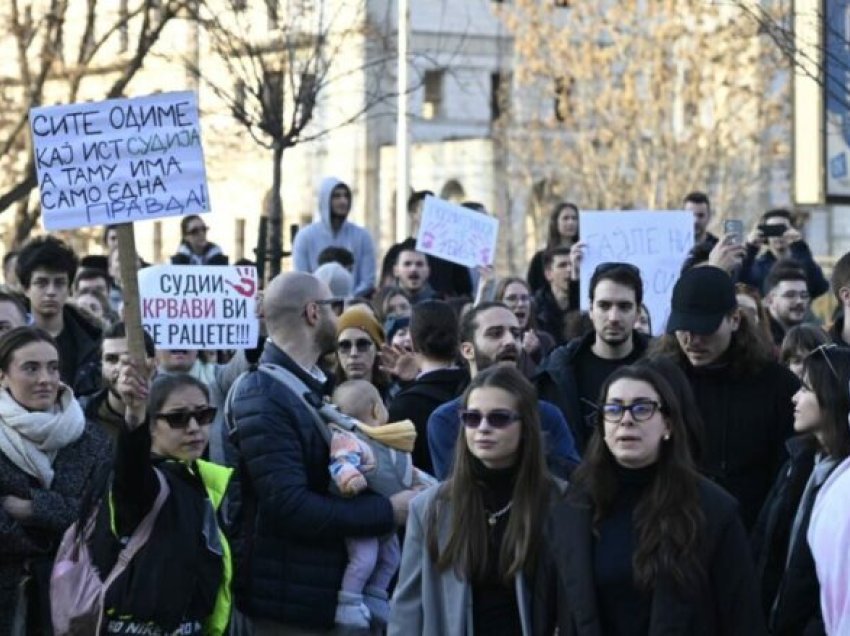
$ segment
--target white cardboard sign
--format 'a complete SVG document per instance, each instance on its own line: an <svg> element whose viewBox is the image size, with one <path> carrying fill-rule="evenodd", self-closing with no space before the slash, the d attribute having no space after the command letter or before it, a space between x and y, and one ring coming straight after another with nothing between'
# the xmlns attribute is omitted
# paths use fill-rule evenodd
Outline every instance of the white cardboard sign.
<svg viewBox="0 0 850 636"><path fill-rule="evenodd" d="M257 345L259 326L256 310L257 284L256 268L240 266L206 266L158 265L140 270L138 276L143 328L152 336L157 349L251 349Z"/></svg>
<svg viewBox="0 0 850 636"><path fill-rule="evenodd" d="M491 265L494 259L500 221L492 216L463 207L435 197L427 197L424 204L416 248L419 251L468 267Z"/></svg>
<svg viewBox="0 0 850 636"><path fill-rule="evenodd" d="M210 208L200 130L197 98L194 92L170 92L129 99L119 99L31 109L29 116L44 225L47 230L58 230L207 212Z"/></svg>
<svg viewBox="0 0 850 636"><path fill-rule="evenodd" d="M680 274L681 267L694 243L694 228L693 213L686 211L581 211L580 216L580 229L581 241L587 245L580 272L581 298L581 310L590 309L589 288L591 276L598 265L608 262L627 262L640 268L644 291L644 302L650 313L653 335L663 334L670 312L670 305L673 287Z"/></svg>

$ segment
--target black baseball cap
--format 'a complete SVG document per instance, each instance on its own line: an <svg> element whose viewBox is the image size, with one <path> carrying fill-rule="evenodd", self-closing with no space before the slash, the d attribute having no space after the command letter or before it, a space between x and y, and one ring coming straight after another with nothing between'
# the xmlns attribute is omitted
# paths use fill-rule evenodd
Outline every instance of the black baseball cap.
<svg viewBox="0 0 850 636"><path fill-rule="evenodd" d="M737 300L733 281L725 271L713 266L698 266L683 272L673 288L671 313L666 326L667 333L673 333L677 331L688 331L699 334L711 334L717 330L724 316L737 307Z"/></svg>

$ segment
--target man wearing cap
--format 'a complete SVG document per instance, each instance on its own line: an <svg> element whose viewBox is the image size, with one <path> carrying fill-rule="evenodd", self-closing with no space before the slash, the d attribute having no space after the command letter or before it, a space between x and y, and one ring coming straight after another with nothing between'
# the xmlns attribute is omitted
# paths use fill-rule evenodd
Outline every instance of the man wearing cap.
<svg viewBox="0 0 850 636"><path fill-rule="evenodd" d="M484 302L470 309L463 317L460 328L460 352L469 365L470 374L473 378L481 371L495 365L517 365L521 349L520 337L521 331L517 318L507 306L499 302ZM580 460L572 434L559 409L551 403L539 400L540 425L547 462L552 472L565 479ZM452 462L460 424L458 413L461 408L461 398L456 398L436 408L427 421L427 435L435 476L441 480L447 478L452 466Z"/></svg>
<svg viewBox="0 0 850 636"><path fill-rule="evenodd" d="M634 329L643 295L643 286L639 271L632 265L625 263L604 263L595 270L590 280L591 319L594 330L552 351L542 363L535 380L540 397L557 405L570 425L579 450L583 452L593 430L599 392L607 377L619 367L633 363L645 353L649 339Z"/></svg>
<svg viewBox="0 0 850 636"><path fill-rule="evenodd" d="M672 310L667 325L667 334L653 346L653 353L668 356L677 363L689 379L705 428L701 470L737 498L744 523L749 529L753 525L777 471L785 457L785 442L793 433L793 406L791 399L799 387L799 381L789 370L773 361L765 343L756 335L755 328L738 308L732 279L722 270L709 265L685 271L675 285L672 298Z"/></svg>

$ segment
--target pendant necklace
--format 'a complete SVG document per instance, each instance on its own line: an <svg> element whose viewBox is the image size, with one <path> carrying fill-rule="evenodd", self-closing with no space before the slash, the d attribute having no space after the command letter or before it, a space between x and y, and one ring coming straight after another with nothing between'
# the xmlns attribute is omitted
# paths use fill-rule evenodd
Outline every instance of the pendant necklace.
<svg viewBox="0 0 850 636"><path fill-rule="evenodd" d="M489 527L495 526L499 518L506 514L510 510L512 505L512 501L509 501L508 504L501 509L495 512L491 513L486 510L488 519L487 519Z"/></svg>

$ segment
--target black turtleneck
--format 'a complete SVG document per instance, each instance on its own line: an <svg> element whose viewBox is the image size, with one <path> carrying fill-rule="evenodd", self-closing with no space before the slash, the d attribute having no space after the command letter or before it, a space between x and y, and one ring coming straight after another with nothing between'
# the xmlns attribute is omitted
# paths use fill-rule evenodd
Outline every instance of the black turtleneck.
<svg viewBox="0 0 850 636"><path fill-rule="evenodd" d="M594 545L593 565L595 583L603 629L603 633L615 636L646 636L649 630L652 598L651 593L639 590L635 587L632 561L637 542L633 521L634 511L643 493L656 474L656 464L638 469L628 469L617 466L616 473L619 490L607 517L600 523Z"/></svg>
<svg viewBox="0 0 850 636"><path fill-rule="evenodd" d="M472 581L473 607L473 626L475 635L511 636L522 633L514 583L504 583L499 576L499 553L511 510L504 514L500 515L493 526L488 525L489 533L489 556L486 573L482 581ZM501 510L511 501L516 477L516 467L502 469L489 469L473 457L473 472L482 493L486 511L491 514Z"/></svg>

